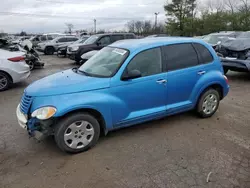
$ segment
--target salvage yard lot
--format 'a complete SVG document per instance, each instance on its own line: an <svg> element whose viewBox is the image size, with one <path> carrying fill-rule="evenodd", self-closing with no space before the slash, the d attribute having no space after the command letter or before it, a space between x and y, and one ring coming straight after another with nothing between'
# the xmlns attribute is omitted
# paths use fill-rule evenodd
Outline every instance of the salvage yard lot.
<svg viewBox="0 0 250 188"><path fill-rule="evenodd" d="M23 187L36 188L43 187L64 188L113 187L118 188L145 187L168 187L172 188L192 187L196 188L201 187L223 187L227 188L232 187L250 188L250 74L229 72L228 77L231 88L229 94L221 103L218 112L210 119L199 119L191 112L165 118L109 133L106 137L102 137L95 147L87 152L74 155L68 155L61 152L54 143L52 137L40 143L28 138L27 133L19 127L16 118L15 111L23 91L26 86L36 80L59 71L74 67L73 62L66 58L58 58L54 56L40 56L46 63L45 68L34 70L27 81L16 85L10 90L0 93L0 188L19 188ZM210 172L209 182L206 181Z"/></svg>

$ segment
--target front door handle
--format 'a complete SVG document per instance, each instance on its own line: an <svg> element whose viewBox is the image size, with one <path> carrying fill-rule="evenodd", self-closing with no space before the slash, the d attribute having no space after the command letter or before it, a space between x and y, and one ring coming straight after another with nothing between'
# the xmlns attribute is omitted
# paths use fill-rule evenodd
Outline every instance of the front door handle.
<svg viewBox="0 0 250 188"><path fill-rule="evenodd" d="M196 74L201 75L202 75L206 73L206 71L200 71Z"/></svg>
<svg viewBox="0 0 250 188"><path fill-rule="evenodd" d="M164 79L160 79L160 80L155 81L160 84L164 84L168 81Z"/></svg>

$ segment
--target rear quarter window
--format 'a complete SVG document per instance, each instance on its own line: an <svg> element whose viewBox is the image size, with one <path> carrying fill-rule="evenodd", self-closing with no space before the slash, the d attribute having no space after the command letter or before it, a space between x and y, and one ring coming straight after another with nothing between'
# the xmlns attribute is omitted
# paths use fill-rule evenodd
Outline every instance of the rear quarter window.
<svg viewBox="0 0 250 188"><path fill-rule="evenodd" d="M212 55L208 49L203 45L198 43L193 43L193 45L195 49L196 50L198 55L199 61L201 64L205 64L210 63L214 61L214 59Z"/></svg>

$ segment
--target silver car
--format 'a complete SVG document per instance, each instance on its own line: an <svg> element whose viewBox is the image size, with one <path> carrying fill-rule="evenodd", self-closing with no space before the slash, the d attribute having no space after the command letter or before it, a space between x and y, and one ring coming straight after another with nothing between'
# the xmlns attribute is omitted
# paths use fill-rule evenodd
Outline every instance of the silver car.
<svg viewBox="0 0 250 188"><path fill-rule="evenodd" d="M37 46L37 50L44 53L46 55L52 55L57 51L59 46L66 44L68 44L68 45L73 43L74 42L78 40L78 38L73 36L60 36L62 37L58 37L50 41L42 43L39 43Z"/></svg>
<svg viewBox="0 0 250 188"><path fill-rule="evenodd" d="M25 63L25 54L22 52L12 52L0 49L0 91L2 91L6 90L14 83L16 83L25 80L30 74L30 70L29 66Z"/></svg>

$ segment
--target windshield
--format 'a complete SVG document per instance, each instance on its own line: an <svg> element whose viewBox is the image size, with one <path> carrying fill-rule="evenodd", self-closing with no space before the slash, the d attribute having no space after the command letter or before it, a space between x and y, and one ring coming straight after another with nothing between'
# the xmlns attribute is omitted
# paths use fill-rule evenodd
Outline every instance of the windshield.
<svg viewBox="0 0 250 188"><path fill-rule="evenodd" d="M52 43L56 43L60 37L56 37L58 38L54 38L53 40L51 40Z"/></svg>
<svg viewBox="0 0 250 188"><path fill-rule="evenodd" d="M250 32L244 32L240 34L237 38L250 38Z"/></svg>
<svg viewBox="0 0 250 188"><path fill-rule="evenodd" d="M87 39L84 43L85 44L92 44L96 42L99 37L97 36L91 36L91 37Z"/></svg>
<svg viewBox="0 0 250 188"><path fill-rule="evenodd" d="M126 58L128 55L128 51L123 49L116 48L110 47L105 47L97 53L81 66L79 69L81 71L88 75L103 77L109 77L116 73L116 72L122 63Z"/></svg>
<svg viewBox="0 0 250 188"><path fill-rule="evenodd" d="M203 40L208 43L212 44L216 44L220 41L220 37L227 37L227 35L208 35L204 37Z"/></svg>
<svg viewBox="0 0 250 188"><path fill-rule="evenodd" d="M84 43L88 38L86 37L84 38L82 38L74 42L74 44Z"/></svg>

